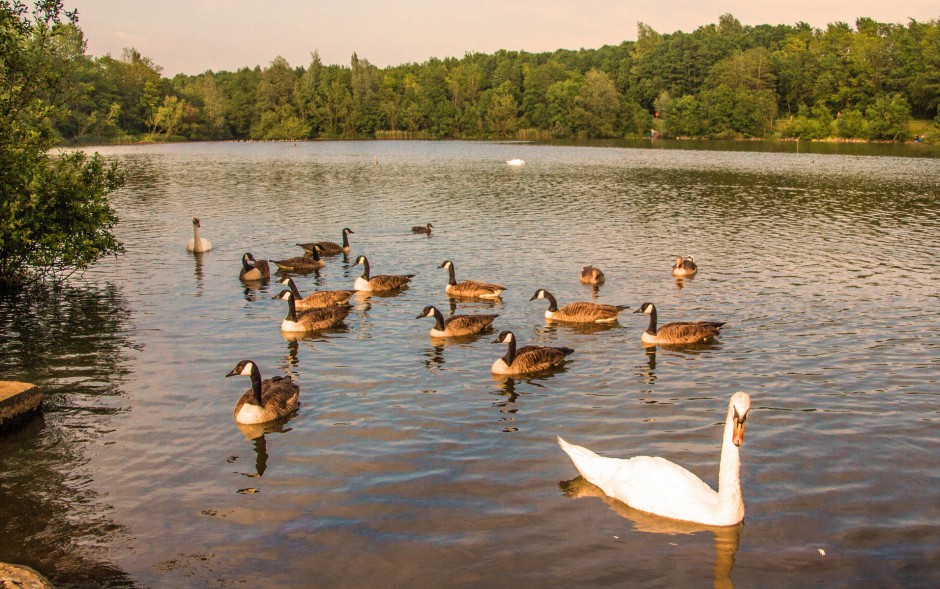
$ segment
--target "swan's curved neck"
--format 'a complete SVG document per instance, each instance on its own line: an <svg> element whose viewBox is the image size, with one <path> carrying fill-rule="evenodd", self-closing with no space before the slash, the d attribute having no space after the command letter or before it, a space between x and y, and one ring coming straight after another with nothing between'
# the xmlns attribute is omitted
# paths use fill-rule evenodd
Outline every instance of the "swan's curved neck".
<svg viewBox="0 0 940 589"><path fill-rule="evenodd" d="M654 336L657 334L657 311L654 306L649 313L650 317L649 323L646 332L647 333Z"/></svg>
<svg viewBox="0 0 940 589"><path fill-rule="evenodd" d="M261 394L262 388L262 380L259 369L255 366L250 375L252 386L252 394L246 402L255 405L262 406L262 398Z"/></svg>
<svg viewBox="0 0 940 589"><path fill-rule="evenodd" d="M720 509L738 512L743 516L744 507L740 481L740 467L741 463L739 449L733 442L734 416L734 408L729 408L724 430L719 471L718 490Z"/></svg>
<svg viewBox="0 0 940 589"><path fill-rule="evenodd" d="M194 223L193 225L194 239L194 245L195 247L199 247L200 240L199 229L199 225Z"/></svg>
<svg viewBox="0 0 940 589"><path fill-rule="evenodd" d="M455 269L453 265L452 264L448 266L449 276L449 280L448 284L452 286L457 284L457 282L455 276Z"/></svg>
<svg viewBox="0 0 940 589"><path fill-rule="evenodd" d="M507 366L511 366L515 358L516 354L516 342L514 338L508 342L508 349L506 353L502 358Z"/></svg>
<svg viewBox="0 0 940 589"><path fill-rule="evenodd" d="M435 321L435 329L439 331L444 331L445 327L444 319L443 315L439 309L435 308L433 310Z"/></svg>

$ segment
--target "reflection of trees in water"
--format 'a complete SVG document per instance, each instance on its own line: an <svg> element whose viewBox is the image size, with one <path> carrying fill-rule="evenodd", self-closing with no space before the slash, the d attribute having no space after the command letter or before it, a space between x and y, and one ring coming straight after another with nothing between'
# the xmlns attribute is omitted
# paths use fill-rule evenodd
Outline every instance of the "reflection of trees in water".
<svg viewBox="0 0 940 589"><path fill-rule="evenodd" d="M82 587L117 587L134 585L125 573L106 561L102 546L112 543L126 531L107 517L107 508L94 491L93 473L87 471L86 445L95 443L110 431L112 416L129 410L119 383L126 373L126 348L133 347L127 334L131 316L119 289L108 284L100 289L69 287L54 289L38 287L20 294L0 293L0 355L4 360L3 378L25 381L40 385L45 395L43 414L0 438L0 553L5 561L27 564L47 575L55 584Z"/></svg>

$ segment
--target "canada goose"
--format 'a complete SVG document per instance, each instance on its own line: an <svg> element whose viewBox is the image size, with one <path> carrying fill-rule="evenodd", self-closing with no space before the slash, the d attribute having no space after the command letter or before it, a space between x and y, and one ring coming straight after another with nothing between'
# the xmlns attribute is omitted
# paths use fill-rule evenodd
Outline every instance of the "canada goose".
<svg viewBox="0 0 940 589"><path fill-rule="evenodd" d="M343 321L352 309L352 305L347 305L310 309L298 313L296 308L294 294L289 290L284 290L273 298L288 301L288 313L281 325L282 332L306 332L320 330L332 327Z"/></svg>
<svg viewBox="0 0 940 589"><path fill-rule="evenodd" d="M672 274L675 276L693 276L697 271L697 266L692 256L688 256L684 258L677 256L674 264L672 268Z"/></svg>
<svg viewBox="0 0 940 589"><path fill-rule="evenodd" d="M557 366L565 360L566 356L574 352L571 348L563 347L525 346L517 350L515 335L510 331L502 331L493 343L508 343L508 352L492 364L492 373L500 375L520 375L543 371Z"/></svg>
<svg viewBox="0 0 940 589"><path fill-rule="evenodd" d="M412 233L420 234L424 234L431 235L433 225L431 223L427 223L426 226L413 226L411 229Z"/></svg>
<svg viewBox="0 0 940 589"><path fill-rule="evenodd" d="M234 412L235 421L242 424L259 424L277 419L295 411L299 405L299 386L291 381L291 376L279 376L262 381L260 371L255 363L250 360L243 360L230 372L226 376L247 376L251 377L252 387L245 392L236 405Z"/></svg>
<svg viewBox="0 0 940 589"><path fill-rule="evenodd" d="M187 250L194 253L206 252L212 249L212 245L209 240L200 237L199 230L201 226L199 218L195 217L192 219L193 231L193 238L189 239L187 243Z"/></svg>
<svg viewBox="0 0 940 589"><path fill-rule="evenodd" d="M311 243L297 244L309 254L313 254L314 246L319 246L319 253L323 255L333 255L350 252L350 247L348 239L348 234L355 234L349 227L342 230L342 245L328 241L322 241Z"/></svg>
<svg viewBox="0 0 940 589"><path fill-rule="evenodd" d="M323 308L342 305L346 304L355 292L354 290L331 290L317 291L310 294L306 297L302 297L294 281L290 277L286 277L279 281L279 283L288 286L294 296L294 301L296 310L301 311L318 308Z"/></svg>
<svg viewBox="0 0 940 589"><path fill-rule="evenodd" d="M633 313L644 313L650 315L650 321L647 329L641 336L642 343L649 345L690 344L707 342L720 334L720 329L726 322L675 322L664 325L657 328L657 312L653 303L645 302Z"/></svg>
<svg viewBox="0 0 940 589"><path fill-rule="evenodd" d="M625 305L611 305L588 302L573 302L559 308L555 297L545 289L539 289L529 300L544 299L549 300L549 306L545 313L545 317L550 320L575 323L610 323L616 321L621 311L629 308Z"/></svg>
<svg viewBox="0 0 940 589"><path fill-rule="evenodd" d="M581 269L580 282L587 284L599 285L605 282L605 275L601 270L592 266L586 266Z"/></svg>
<svg viewBox="0 0 940 589"><path fill-rule="evenodd" d="M558 436L558 443L569 456L583 477L601 489L606 494L636 509L665 517L716 526L735 525L744 519L744 506L740 482L740 462L739 447L743 444L745 424L750 408L750 396L738 391L730 399L723 435L717 492L695 475L683 467L660 457L639 456L628 459L619 459L602 457L585 448L570 444Z"/></svg>
<svg viewBox="0 0 940 589"><path fill-rule="evenodd" d="M318 248L315 244L311 251L311 256L297 256L282 260L273 260L279 269L287 271L297 271L302 272L322 268L325 264L320 257L318 253Z"/></svg>
<svg viewBox="0 0 940 589"><path fill-rule="evenodd" d="M353 265L363 265L364 268L363 273L354 283L354 288L356 291L379 292L383 292L400 289L406 287L415 274L401 275L379 275L370 278L370 265L368 259L364 256L359 256Z"/></svg>
<svg viewBox="0 0 940 589"><path fill-rule="evenodd" d="M447 268L449 272L449 280L445 290L446 294L453 297L487 299L494 299L499 298L501 294L506 288L497 284L471 280L458 283L455 278L455 268L453 263L449 260L442 263L438 268Z"/></svg>
<svg viewBox="0 0 940 589"><path fill-rule="evenodd" d="M435 306L426 306L416 318L435 317L435 325L430 332L430 336L439 338L464 336L477 334L489 327L498 315L494 314L468 315L453 315L445 320L441 312Z"/></svg>
<svg viewBox="0 0 940 589"><path fill-rule="evenodd" d="M268 260L256 260L251 253L247 252L242 256L242 268L239 274L239 278L244 281L251 281L266 280L270 278L270 270Z"/></svg>

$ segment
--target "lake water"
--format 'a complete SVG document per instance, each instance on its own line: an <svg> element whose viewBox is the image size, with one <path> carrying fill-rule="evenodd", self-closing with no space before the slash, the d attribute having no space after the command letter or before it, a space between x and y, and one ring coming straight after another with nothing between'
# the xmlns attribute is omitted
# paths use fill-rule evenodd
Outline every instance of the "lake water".
<svg viewBox="0 0 940 589"><path fill-rule="evenodd" d="M40 383L48 395L44 415L0 438L0 560L32 565L63 587L674 587L937 586L940 572L940 159L927 157L449 142L334 142L136 146L99 149L128 169L128 185L113 197L127 254L103 261L67 289L0 299L2 378ZM753 404L742 454L746 522L731 529L705 529L651 517L595 496L554 441L557 434L609 456L660 455L679 463L716 485L722 423L731 393L749 391ZM360 271L354 256L366 254L375 274L416 273L411 287L394 297L358 297L345 326L301 340L281 336L281 285L244 286L237 278L243 252L273 260L301 254L294 243L339 238L342 227L353 229L351 256L329 258L324 270L295 278L300 289L349 288ZM719 343L706 348L645 350L639 342L647 317L625 312L614 327L590 330L546 324L545 301L528 300L542 286L564 303L577 300L658 307L660 320L727 320ZM289 373L300 383L302 407L293 418L268 430L236 426L231 412L249 379L223 377L243 358L255 359L265 377ZM490 343L507 328L523 343L566 345L577 350L560 371L529 379L494 381L489 366L506 348ZM445 346L428 338L432 320L414 318L429 303L445 312L498 312L494 332ZM500 304L451 302L444 296L446 259L454 261L458 279L484 279L509 287ZM698 276L679 282L669 274L675 256L692 254L700 265ZM201 256L185 251L194 215L214 248ZM602 267L608 281L596 291L578 282L582 265ZM434 223L431 238L410 234L411 225ZM527 161L520 169L503 164L516 156Z"/></svg>

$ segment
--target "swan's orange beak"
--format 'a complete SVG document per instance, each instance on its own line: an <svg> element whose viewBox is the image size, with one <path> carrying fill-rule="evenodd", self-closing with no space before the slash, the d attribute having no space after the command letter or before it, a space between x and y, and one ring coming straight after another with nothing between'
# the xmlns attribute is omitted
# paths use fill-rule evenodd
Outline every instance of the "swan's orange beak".
<svg viewBox="0 0 940 589"><path fill-rule="evenodd" d="M736 447L740 447L744 440L745 421L743 420L735 419L733 427L733 442Z"/></svg>

